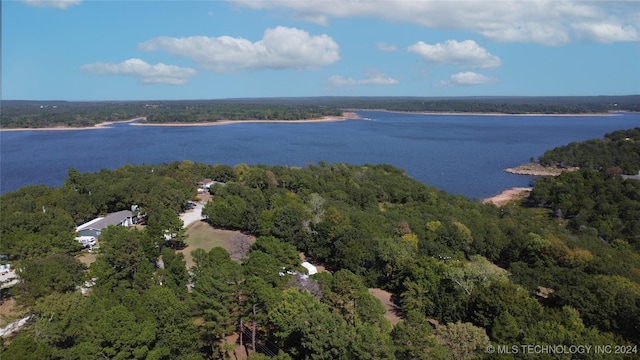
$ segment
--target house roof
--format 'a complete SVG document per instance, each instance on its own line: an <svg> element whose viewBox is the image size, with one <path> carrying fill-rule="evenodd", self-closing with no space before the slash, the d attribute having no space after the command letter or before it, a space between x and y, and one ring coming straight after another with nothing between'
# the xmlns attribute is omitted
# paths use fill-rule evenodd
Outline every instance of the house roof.
<svg viewBox="0 0 640 360"><path fill-rule="evenodd" d="M198 186L205 187L209 187L213 185L218 184L224 186L226 185L226 183L210 179L205 179L197 183Z"/></svg>
<svg viewBox="0 0 640 360"><path fill-rule="evenodd" d="M305 261L306 262L302 262L302 266L307 269L309 275L313 275L318 273L317 267L310 263Z"/></svg>
<svg viewBox="0 0 640 360"><path fill-rule="evenodd" d="M207 184L211 183L214 180L207 178L201 181L197 182L197 185L201 186Z"/></svg>
<svg viewBox="0 0 640 360"><path fill-rule="evenodd" d="M133 216L132 212L128 210L125 210L109 214L104 217L99 217L77 227L75 231L81 231L87 229L95 229L100 230L107 227L111 225L117 225L121 224L124 220Z"/></svg>

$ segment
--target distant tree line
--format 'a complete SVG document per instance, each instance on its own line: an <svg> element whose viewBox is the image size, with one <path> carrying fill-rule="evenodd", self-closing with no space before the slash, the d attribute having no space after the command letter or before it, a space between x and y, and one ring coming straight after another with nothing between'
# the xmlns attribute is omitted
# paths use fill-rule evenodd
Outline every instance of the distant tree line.
<svg viewBox="0 0 640 360"><path fill-rule="evenodd" d="M485 97L451 98L389 97L336 97L237 99L211 100L151 101L115 101L93 102L41 101L3 101L1 128L35 128L64 126L83 127L92 126L105 121L126 120L138 117L146 117L149 122L160 123L174 122L179 123L209 122L223 120L299 120L341 115L344 109L373 109L393 111L426 112L529 114L579 114L602 113L614 111L640 111L640 95L628 96L560 97Z"/></svg>
<svg viewBox="0 0 640 360"><path fill-rule="evenodd" d="M32 128L55 127L89 127L103 122L121 120L126 120L146 115L144 104L135 102L77 102L55 101L2 101L2 119L0 123L0 128Z"/></svg>
<svg viewBox="0 0 640 360"><path fill-rule="evenodd" d="M185 105L180 103L165 103L163 106L155 109L147 115L147 121L151 123L186 123L213 122L221 120L300 120L321 118L327 116L338 116L342 115L342 111L337 109L329 109L325 107L317 106L304 106L298 105L276 104L234 103L194 103Z"/></svg>
<svg viewBox="0 0 640 360"><path fill-rule="evenodd" d="M491 113L518 114L579 114L602 113L613 111L625 111L636 112L640 111L640 95L632 95L630 96L604 96L582 97L465 97L443 98L397 97L350 97L320 98L332 106L341 108L362 109L377 109L393 111L432 112Z"/></svg>
<svg viewBox="0 0 640 360"><path fill-rule="evenodd" d="M146 117L149 123L183 123L214 122L220 120L299 120L320 118L326 116L342 116L342 110L315 105L281 103L268 101L264 102L244 101L196 101L114 102L48 102L26 101L4 101L1 128L35 128L64 126L69 127L86 127L109 121L126 120L141 117Z"/></svg>

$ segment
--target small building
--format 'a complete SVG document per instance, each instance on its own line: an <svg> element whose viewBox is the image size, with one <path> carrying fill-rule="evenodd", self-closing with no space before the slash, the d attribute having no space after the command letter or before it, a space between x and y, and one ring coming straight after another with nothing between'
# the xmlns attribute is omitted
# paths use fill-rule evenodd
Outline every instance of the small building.
<svg viewBox="0 0 640 360"><path fill-rule="evenodd" d="M310 263L306 261L301 264L308 272L308 275L313 275L318 273L317 267Z"/></svg>
<svg viewBox="0 0 640 360"><path fill-rule="evenodd" d="M80 237L86 236L91 237L99 237L103 229L112 225L129 227L135 223L132 212L127 210L117 212L108 214L103 217L99 217L77 227L76 230L79 233Z"/></svg>
<svg viewBox="0 0 640 360"><path fill-rule="evenodd" d="M207 178L199 182L197 182L198 190L200 192L202 192L209 191L210 187L216 185L226 186L226 183L210 179Z"/></svg>

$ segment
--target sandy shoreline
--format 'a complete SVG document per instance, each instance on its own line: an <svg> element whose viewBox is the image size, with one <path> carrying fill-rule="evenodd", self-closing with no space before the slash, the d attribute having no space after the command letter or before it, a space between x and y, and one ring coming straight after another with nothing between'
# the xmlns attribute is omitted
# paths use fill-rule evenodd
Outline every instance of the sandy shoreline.
<svg viewBox="0 0 640 360"><path fill-rule="evenodd" d="M69 127L63 126L43 128L0 128L0 131L5 131L9 132L18 131L45 131L80 130L87 130L106 129L110 128L110 125L118 123L127 123L145 119L144 117L139 117L127 120L123 120L103 122L92 126L82 127Z"/></svg>
<svg viewBox="0 0 640 360"><path fill-rule="evenodd" d="M525 198L532 191L533 187L514 187L503 191L499 194L495 196L483 199L482 203L491 203L499 207L504 205L512 201L519 199Z"/></svg>
<svg viewBox="0 0 640 360"><path fill-rule="evenodd" d="M172 126L176 127L189 126L214 126L234 124L245 123L307 123L330 122L336 122L348 120L358 120L362 119L360 116L353 112L346 112L341 116L326 116L321 118L294 120L222 120L211 122L183 123L143 123L137 122L130 125L139 126L166 126L170 127Z"/></svg>
<svg viewBox="0 0 640 360"><path fill-rule="evenodd" d="M353 112L346 112L341 116L327 116L320 118L312 119L290 120L222 120L211 122L187 123L141 123L136 121L140 120L145 121L146 117L140 117L132 119L119 121L112 121L100 123L93 126L83 127L64 127L64 126L44 128L0 128L0 131L50 131L73 130L84 130L107 129L113 124L118 123L133 123L130 125L143 126L213 126L243 123L305 123L328 122L335 122L349 120L358 120L363 118Z"/></svg>

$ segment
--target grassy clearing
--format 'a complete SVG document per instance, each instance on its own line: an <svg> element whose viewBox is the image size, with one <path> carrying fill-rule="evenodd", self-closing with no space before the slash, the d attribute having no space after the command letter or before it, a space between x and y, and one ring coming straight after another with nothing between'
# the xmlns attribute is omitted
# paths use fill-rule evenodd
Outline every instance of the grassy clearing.
<svg viewBox="0 0 640 360"><path fill-rule="evenodd" d="M240 233L239 231L235 231L219 229L214 228L204 221L200 221L189 226L186 231L189 237L186 241L188 246L186 248L179 251L185 256L187 269L194 265L191 254L192 251L199 248L208 251L215 247L224 247L228 252L232 245L231 240L233 236Z"/></svg>
<svg viewBox="0 0 640 360"><path fill-rule="evenodd" d="M93 253L89 253L88 251L82 251L84 252L80 255L76 256L77 259L88 267L94 262L95 262L97 254Z"/></svg>

